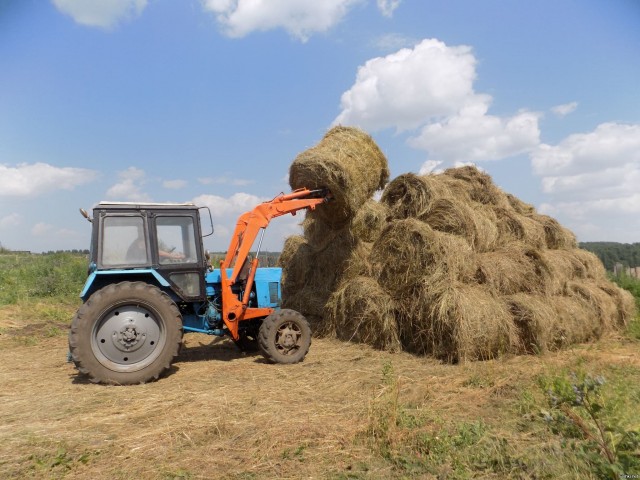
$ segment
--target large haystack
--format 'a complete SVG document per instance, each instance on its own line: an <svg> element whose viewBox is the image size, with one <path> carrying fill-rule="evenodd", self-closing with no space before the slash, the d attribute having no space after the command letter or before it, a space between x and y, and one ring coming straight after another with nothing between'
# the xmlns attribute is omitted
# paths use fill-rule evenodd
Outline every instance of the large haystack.
<svg viewBox="0 0 640 480"><path fill-rule="evenodd" d="M632 295L607 280L603 264L592 254L578 248L574 235L551 217L537 213L533 207L497 187L488 174L468 166L430 175L402 174L387 185L378 203L371 197L388 179L386 160L371 138L359 130L342 127L332 129L317 146L299 155L290 168L291 187L329 187L336 200L309 213L303 223L304 237L289 238L281 259L283 266L283 303L315 320L315 333L369 344L377 348L433 356L449 362L488 359L499 355L543 352L598 338L625 325L636 312Z"/></svg>

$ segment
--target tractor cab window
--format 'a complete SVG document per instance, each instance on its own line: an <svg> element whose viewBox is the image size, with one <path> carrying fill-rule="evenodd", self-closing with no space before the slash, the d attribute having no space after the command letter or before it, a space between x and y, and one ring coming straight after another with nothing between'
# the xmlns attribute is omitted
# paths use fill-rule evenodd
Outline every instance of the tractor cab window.
<svg viewBox="0 0 640 480"><path fill-rule="evenodd" d="M128 265L144 265L149 263L149 253L147 241L144 232L144 219L140 216L108 216L103 219L101 262L105 266Z"/></svg>
<svg viewBox="0 0 640 480"><path fill-rule="evenodd" d="M184 216L160 216L156 218L156 233L158 241L158 256L160 264L181 263L193 263L197 262L194 222L192 217Z"/></svg>

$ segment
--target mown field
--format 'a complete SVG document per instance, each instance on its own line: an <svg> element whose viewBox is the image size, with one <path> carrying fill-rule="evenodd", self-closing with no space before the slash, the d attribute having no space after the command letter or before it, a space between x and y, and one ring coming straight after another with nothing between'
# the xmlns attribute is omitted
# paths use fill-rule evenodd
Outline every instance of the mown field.
<svg viewBox="0 0 640 480"><path fill-rule="evenodd" d="M93 385L81 379L67 359L67 330L86 271L86 259L68 254L28 256L6 254L0 258L0 478L183 479L285 479L516 478L529 479L640 478L640 322L636 319L624 333L559 352L526 356L506 356L492 361L447 365L428 358L380 352L369 347L325 339L314 339L308 358L301 365L283 366L265 364L260 356L241 354L231 342L202 335L185 335L185 347L169 375L155 383L125 387ZM625 278L625 287L640 293L638 283Z"/></svg>

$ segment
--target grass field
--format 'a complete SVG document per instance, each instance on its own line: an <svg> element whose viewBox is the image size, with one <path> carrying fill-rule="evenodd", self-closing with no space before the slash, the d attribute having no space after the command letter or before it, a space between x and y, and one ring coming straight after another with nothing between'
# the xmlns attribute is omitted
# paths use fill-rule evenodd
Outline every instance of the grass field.
<svg viewBox="0 0 640 480"><path fill-rule="evenodd" d="M195 334L185 335L185 347L168 376L152 384L124 387L87 384L67 361L67 327L75 309L86 261L78 257L12 259L0 258L0 478L182 479L230 479L313 478L326 479L477 478L639 478L640 469L640 329L637 319L624 334L554 353L445 366L433 359L375 351L369 347L316 338L304 363L287 367L265 364L260 356L241 354L230 341ZM28 278L37 278L45 262L49 287L29 283Z"/></svg>

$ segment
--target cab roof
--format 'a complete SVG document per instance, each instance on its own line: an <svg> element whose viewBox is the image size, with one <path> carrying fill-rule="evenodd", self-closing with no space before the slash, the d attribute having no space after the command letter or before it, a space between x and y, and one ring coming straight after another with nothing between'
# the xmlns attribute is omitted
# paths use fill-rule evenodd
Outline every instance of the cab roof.
<svg viewBox="0 0 640 480"><path fill-rule="evenodd" d="M173 203L131 202L102 201L94 208L123 209L131 210L134 209L194 209L198 207L193 202L180 203Z"/></svg>

